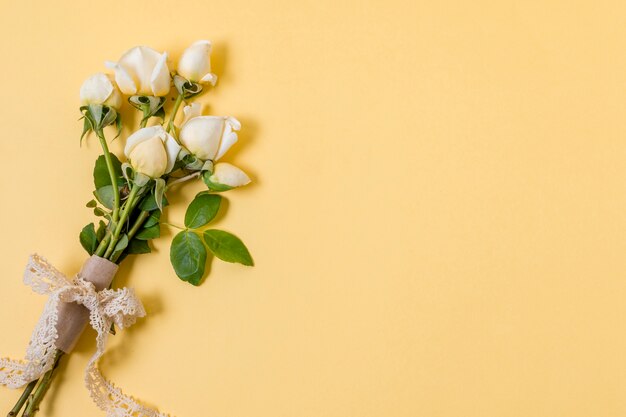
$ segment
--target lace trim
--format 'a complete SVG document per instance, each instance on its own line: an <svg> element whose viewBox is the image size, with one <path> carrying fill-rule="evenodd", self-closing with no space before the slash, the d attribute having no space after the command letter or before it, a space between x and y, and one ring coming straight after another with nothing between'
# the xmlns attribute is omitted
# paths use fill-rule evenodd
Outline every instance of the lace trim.
<svg viewBox="0 0 626 417"><path fill-rule="evenodd" d="M72 282L45 259L35 253L29 259L24 276L24 284L31 286L36 293L49 296L48 301L31 337L24 360L0 359L0 384L12 388L18 388L38 378L53 366L57 335L57 308L60 302L70 303L74 302L84 305L90 312L90 324L97 332L97 350L90 360L85 372L85 383L93 400L99 408L106 412L107 417L168 417L168 415L141 405L133 398L125 394L112 383L104 378L98 368L98 361L104 353L110 327L113 323L120 329L126 328L134 324L138 318L146 315L144 308L132 289L125 288L113 290L109 289L97 292L94 286L78 274Z"/></svg>

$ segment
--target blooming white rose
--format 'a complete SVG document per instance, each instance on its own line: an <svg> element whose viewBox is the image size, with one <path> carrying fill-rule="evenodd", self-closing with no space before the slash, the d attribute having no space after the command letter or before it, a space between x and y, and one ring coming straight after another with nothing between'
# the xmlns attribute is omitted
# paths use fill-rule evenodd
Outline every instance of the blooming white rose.
<svg viewBox="0 0 626 417"><path fill-rule="evenodd" d="M108 106L118 110L122 104L122 97L120 91L109 76L102 73L98 73L91 76L85 80L80 89L80 100L83 105L96 104L100 104Z"/></svg>
<svg viewBox="0 0 626 417"><path fill-rule="evenodd" d="M164 96L168 94L170 90L170 75L167 63L167 53L162 54L149 47L143 46L137 46L124 53L118 62L107 61L105 64L108 68L114 69L116 82L123 93L129 95L156 96Z"/></svg>
<svg viewBox="0 0 626 417"><path fill-rule="evenodd" d="M179 139L181 143L190 153L203 160L210 160L215 161L222 157L226 152L238 139L236 131L240 130L241 126L240 122L233 117L211 116L196 116L192 114L196 108L188 106L184 109L187 116L186 120L182 126L179 135Z"/></svg>
<svg viewBox="0 0 626 417"><path fill-rule="evenodd" d="M247 174L239 168L224 162L215 164L213 173L209 178L210 182L217 185L221 185L233 188L245 185L251 182L251 181Z"/></svg>
<svg viewBox="0 0 626 417"><path fill-rule="evenodd" d="M161 125L157 125L140 129L127 138L124 152L130 164L135 171L146 175L152 178L159 178L163 175L169 173L173 168L181 148L173 137L166 132Z"/></svg>
<svg viewBox="0 0 626 417"><path fill-rule="evenodd" d="M211 72L210 54L211 52L211 43L206 40L201 40L194 43L184 51L179 61L178 68L178 74L192 82L201 83L209 83L214 86L217 80L217 76Z"/></svg>

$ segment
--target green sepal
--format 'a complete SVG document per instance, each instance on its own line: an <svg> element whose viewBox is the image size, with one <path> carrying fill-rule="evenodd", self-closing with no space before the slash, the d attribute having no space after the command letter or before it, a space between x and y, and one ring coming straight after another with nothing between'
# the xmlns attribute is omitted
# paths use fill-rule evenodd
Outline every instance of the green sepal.
<svg viewBox="0 0 626 417"><path fill-rule="evenodd" d="M184 167L185 165L184 161L182 159L178 159L175 163L173 167L172 172L174 172Z"/></svg>
<svg viewBox="0 0 626 417"><path fill-rule="evenodd" d="M122 162L121 168L122 174L127 183L130 185L131 181L131 179L134 175L134 171L132 167L128 162L124 162L123 164Z"/></svg>
<svg viewBox="0 0 626 417"><path fill-rule="evenodd" d="M166 181L162 178L159 178L155 179L155 185L154 194L156 203L159 210L162 211L163 207L162 203L166 186Z"/></svg>
<svg viewBox="0 0 626 417"><path fill-rule="evenodd" d="M210 178L212 174L210 171L205 171L207 172L203 172L202 177L203 181L211 191L220 192L226 191L230 190L234 188L223 184L215 183L210 180Z"/></svg>
<svg viewBox="0 0 626 417"><path fill-rule="evenodd" d="M165 111L163 107L161 107L155 112L154 117L160 118L163 122L165 118Z"/></svg>
<svg viewBox="0 0 626 417"><path fill-rule="evenodd" d="M100 130L109 125L116 124L119 117L117 112L114 108L101 104L88 104L90 105L81 106L80 109L85 120L83 128L83 133L81 137L81 142L83 136L90 130Z"/></svg>
<svg viewBox="0 0 626 417"><path fill-rule="evenodd" d="M142 187L149 183L151 179L150 177L142 173L138 172L136 172L133 179L133 183L137 186Z"/></svg>
<svg viewBox="0 0 626 417"><path fill-rule="evenodd" d="M183 95L184 99L188 99L195 96L199 94L204 90L201 84L192 82L183 77L179 75L174 75L174 83L175 87L179 94Z"/></svg>
<svg viewBox="0 0 626 417"><path fill-rule="evenodd" d="M118 114L117 118L116 119L116 136L112 139L114 140L121 135L123 126L122 121L121 114Z"/></svg>
<svg viewBox="0 0 626 417"><path fill-rule="evenodd" d="M214 169L214 162L211 160L206 160L201 168L202 173L203 172L208 172L212 173Z"/></svg>
<svg viewBox="0 0 626 417"><path fill-rule="evenodd" d="M106 126L112 125L116 124L116 122L118 118L118 114L116 110L111 107L105 106L103 106L103 116L100 123L102 129Z"/></svg>
<svg viewBox="0 0 626 417"><path fill-rule="evenodd" d="M94 127L90 119L84 116L84 115L80 118L84 120L83 126L83 130L80 137L80 145L82 145L83 138L91 131L92 131Z"/></svg>
<svg viewBox="0 0 626 417"><path fill-rule="evenodd" d="M196 171L201 170L204 165L205 165L205 161L202 160L198 158L193 155L188 155L184 157L183 161L185 164L185 168L192 171Z"/></svg>
<svg viewBox="0 0 626 417"><path fill-rule="evenodd" d="M141 121L141 124L145 123L149 118L154 116L162 118L164 117L164 111L161 111L166 101L166 97L144 96L131 96L128 100L131 105L137 109L143 112L143 117Z"/></svg>

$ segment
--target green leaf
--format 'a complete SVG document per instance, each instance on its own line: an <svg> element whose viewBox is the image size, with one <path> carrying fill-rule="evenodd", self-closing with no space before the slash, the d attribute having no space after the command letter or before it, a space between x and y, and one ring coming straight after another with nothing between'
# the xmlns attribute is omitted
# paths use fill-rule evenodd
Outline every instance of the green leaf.
<svg viewBox="0 0 626 417"><path fill-rule="evenodd" d="M100 220L99 222L99 226L96 232L96 235L98 242L101 242L104 237L106 233L107 229L106 225L104 221Z"/></svg>
<svg viewBox="0 0 626 417"><path fill-rule="evenodd" d="M212 229L204 232L204 239L210 250L215 256L224 261L229 262L234 262L249 266L253 266L254 262L248 250L242 241L234 235L221 230Z"/></svg>
<svg viewBox="0 0 626 417"><path fill-rule="evenodd" d="M101 208L97 207L93 209L93 211L94 215L100 217L104 217L106 214Z"/></svg>
<svg viewBox="0 0 626 417"><path fill-rule="evenodd" d="M158 209L158 205L156 204L156 200L154 194L150 194L145 198L144 199L139 206L141 210L146 211L152 211ZM169 203L165 195L163 195L162 200L162 207L166 207Z"/></svg>
<svg viewBox="0 0 626 417"><path fill-rule="evenodd" d="M128 236L124 233L119 239L115 247L112 255L111 256L112 259L117 257L117 255L118 255L125 250L129 243Z"/></svg>
<svg viewBox="0 0 626 417"><path fill-rule="evenodd" d="M144 174L140 172L135 172L132 181L136 186L142 187L146 186L151 180L149 176Z"/></svg>
<svg viewBox="0 0 626 417"><path fill-rule="evenodd" d="M218 195L203 193L201 193L196 196L187 209L185 216L185 226L189 228L196 229L205 225L211 221L217 214L219 209L222 197Z"/></svg>
<svg viewBox="0 0 626 417"><path fill-rule="evenodd" d="M135 238L130 241L127 249L127 253L130 254L141 254L150 253L151 249L147 241L143 240L140 240Z"/></svg>
<svg viewBox="0 0 626 417"><path fill-rule="evenodd" d="M90 117L92 122L96 127L101 126L101 122L103 117L103 110L104 108L102 104L90 104L86 107L88 108L87 115L87 117Z"/></svg>
<svg viewBox="0 0 626 417"><path fill-rule="evenodd" d="M97 204L96 200L93 200L89 201L86 205L86 207L90 208L94 208L98 205Z"/></svg>
<svg viewBox="0 0 626 417"><path fill-rule="evenodd" d="M93 173L95 188L100 189L101 187L113 185L112 184L110 176L106 163L105 155L100 155L96 161ZM115 154L111 153L111 157L113 168L118 185L123 184L119 177L122 177L121 163Z"/></svg>
<svg viewBox="0 0 626 417"><path fill-rule="evenodd" d="M161 215L161 211L157 210L155 210L151 212L149 217L147 218L142 227L145 228L149 228L159 223Z"/></svg>
<svg viewBox="0 0 626 417"><path fill-rule="evenodd" d="M97 189L94 193L97 200L105 207L109 209L113 209L114 201L114 190L112 185L107 185Z"/></svg>
<svg viewBox="0 0 626 417"><path fill-rule="evenodd" d="M193 232L183 231L176 235L172 242L170 253L170 260L178 277L182 280L198 286L204 274L207 256L207 251L199 236Z"/></svg>
<svg viewBox="0 0 626 417"><path fill-rule="evenodd" d="M87 252L89 255L93 255L97 247L98 243L97 236L95 231L95 227L93 223L90 223L81 230L79 237L79 239L82 246Z"/></svg>
<svg viewBox="0 0 626 417"><path fill-rule="evenodd" d="M156 225L146 228L142 229L135 237L136 239L143 240L147 240L157 238L160 236L160 226L161 225L157 224Z"/></svg>

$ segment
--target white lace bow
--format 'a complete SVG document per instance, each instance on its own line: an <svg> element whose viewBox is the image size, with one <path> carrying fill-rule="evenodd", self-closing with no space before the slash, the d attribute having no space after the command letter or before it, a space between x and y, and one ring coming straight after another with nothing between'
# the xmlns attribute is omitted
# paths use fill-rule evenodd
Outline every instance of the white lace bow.
<svg viewBox="0 0 626 417"><path fill-rule="evenodd" d="M108 289L98 292L92 283L87 281L77 274L73 282L42 257L34 253L30 258L24 276L24 283L30 286L37 293L49 296L43 313L33 332L24 360L0 359L0 384L12 388L18 388L38 378L53 367L56 348L58 308L60 302L70 303L74 302L84 305L89 311L90 324L97 332L97 350L90 360L85 372L85 383L94 402L107 413L107 417L167 417L167 415L141 405L103 377L98 368L98 362L104 351L110 328L113 323L120 329L128 327L135 323L137 318L146 316L144 308L132 289L126 288L113 290Z"/></svg>

